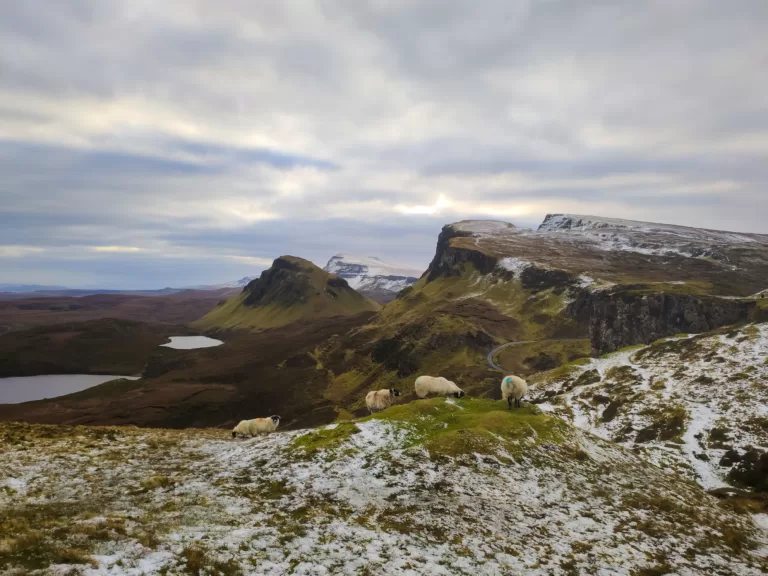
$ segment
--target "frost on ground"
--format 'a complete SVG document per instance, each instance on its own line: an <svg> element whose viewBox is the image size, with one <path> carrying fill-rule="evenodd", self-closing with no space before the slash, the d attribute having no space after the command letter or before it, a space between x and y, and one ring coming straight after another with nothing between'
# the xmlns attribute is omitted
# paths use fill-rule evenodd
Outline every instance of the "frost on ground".
<svg viewBox="0 0 768 576"><path fill-rule="evenodd" d="M768 454L768 324L757 324L738 329L726 329L702 336L666 339L647 347L638 347L544 374L538 378L532 393L545 409L553 412L601 437L632 447L661 467L687 475L709 490L732 485L764 491L768 490L765 472Z"/></svg>
<svg viewBox="0 0 768 576"><path fill-rule="evenodd" d="M762 534L748 515L732 513L694 484L656 468L622 448L589 435L531 407L510 412L499 401L462 399L453 403L430 399L396 406L372 418L311 431L281 432L245 442L226 439L226 431L196 430L184 431L38 426L4 423L0 480L0 573L90 574L625 574L674 572L678 574L762 574L768 567L760 552Z"/></svg>

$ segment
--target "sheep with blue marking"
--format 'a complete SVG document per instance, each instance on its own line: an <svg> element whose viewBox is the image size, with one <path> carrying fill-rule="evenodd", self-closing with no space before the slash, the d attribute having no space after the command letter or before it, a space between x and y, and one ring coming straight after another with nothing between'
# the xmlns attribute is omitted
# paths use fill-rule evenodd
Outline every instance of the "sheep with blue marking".
<svg viewBox="0 0 768 576"><path fill-rule="evenodd" d="M280 421L280 415L274 415L267 418L258 418L250 420L243 420L232 430L232 437L235 438L239 435L252 437L262 434L267 434L277 429Z"/></svg>
<svg viewBox="0 0 768 576"><path fill-rule="evenodd" d="M394 398L400 396L401 394L398 390L392 389L381 389L379 390L369 392L366 396L366 405L370 412L372 413L384 410L392 405Z"/></svg>
<svg viewBox="0 0 768 576"><path fill-rule="evenodd" d="M525 380L512 374L503 378L501 384L502 399L507 400L509 409L512 409L512 402L514 398L515 407L517 408L521 407L521 400L528 392L528 386Z"/></svg>
<svg viewBox="0 0 768 576"><path fill-rule="evenodd" d="M425 375L417 378L415 382L415 387L416 395L420 398L424 398L430 394L446 396L453 396L456 398L462 398L465 394L455 383L443 377L434 377Z"/></svg>

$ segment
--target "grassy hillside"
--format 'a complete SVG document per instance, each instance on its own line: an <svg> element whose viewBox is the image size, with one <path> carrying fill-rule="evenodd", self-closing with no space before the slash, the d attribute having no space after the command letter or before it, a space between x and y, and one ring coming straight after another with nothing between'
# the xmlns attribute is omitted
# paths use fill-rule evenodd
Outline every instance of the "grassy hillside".
<svg viewBox="0 0 768 576"><path fill-rule="evenodd" d="M353 412L364 410L363 398L368 390L385 387L397 387L409 397L413 394L413 381L420 374L442 375L455 381L472 395L498 397L499 373L486 366L485 357L495 345L509 341L566 338L582 339L567 347L564 343L553 343L550 362L559 365L581 355L587 355L586 328L563 314L568 300L568 290L556 287L534 290L524 288L518 279L480 273L472 263L463 263L454 275L441 275L430 281L425 277L389 304L366 325L327 343L318 350L318 356L330 382L326 395L332 401ZM547 349L543 343L536 353Z"/></svg>
<svg viewBox="0 0 768 576"><path fill-rule="evenodd" d="M620 566L623 574L763 574L768 567L758 551L765 538L748 514L738 514L691 483L647 463L623 449L583 433L559 420L529 408L508 412L501 401L463 399L459 401L427 400L393 407L375 417L311 430L280 432L256 440L236 441L220 430L142 430L126 428L75 428L2 424L0 450L0 570L87 570L91 573L239 574L348 573L371 574L576 574L609 572Z"/></svg>
<svg viewBox="0 0 768 576"><path fill-rule="evenodd" d="M273 266L245 288L242 293L222 303L193 325L202 329L269 329L297 322L337 316L355 315L362 312L379 310L380 306L351 289L345 280L324 271L307 260L290 256L282 256L274 261Z"/></svg>

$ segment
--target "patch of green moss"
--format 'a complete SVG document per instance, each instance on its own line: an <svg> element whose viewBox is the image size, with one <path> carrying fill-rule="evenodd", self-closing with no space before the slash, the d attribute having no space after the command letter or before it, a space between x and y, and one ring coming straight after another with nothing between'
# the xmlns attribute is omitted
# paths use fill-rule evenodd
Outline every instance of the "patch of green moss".
<svg viewBox="0 0 768 576"><path fill-rule="evenodd" d="M455 456L476 453L491 454L503 449L513 454L522 450L522 439L537 443L560 444L568 434L568 426L556 417L542 415L534 405L525 405L521 408L509 410L505 401L497 400L466 398L452 404L441 398L412 402L392 407L369 418L406 424L411 432L410 445L424 445L432 456Z"/></svg>
<svg viewBox="0 0 768 576"><path fill-rule="evenodd" d="M354 422L343 422L330 429L323 429L305 434L294 439L290 445L292 449L303 451L307 456L311 456L322 450L329 450L337 448L353 435L361 431Z"/></svg>

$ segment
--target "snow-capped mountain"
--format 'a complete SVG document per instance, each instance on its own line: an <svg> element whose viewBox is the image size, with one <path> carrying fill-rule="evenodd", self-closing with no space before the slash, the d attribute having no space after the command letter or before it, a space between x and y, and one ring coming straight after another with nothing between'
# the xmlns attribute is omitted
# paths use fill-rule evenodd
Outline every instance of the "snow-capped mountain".
<svg viewBox="0 0 768 576"><path fill-rule="evenodd" d="M641 254L666 256L677 255L698 258L710 258L724 262L729 262L729 258L721 248L733 245L757 245L768 246L768 236L763 235L694 228L675 225L642 222L622 219L564 214L549 214L538 228L537 234L566 233L579 236L584 240L596 242L605 250L637 252Z"/></svg>
<svg viewBox="0 0 768 576"><path fill-rule="evenodd" d="M332 257L324 267L325 271L339 276L345 279L351 287L369 297L380 302L390 301L403 289L415 283L421 275L422 271L404 266L387 263L376 257L370 256L360 256L343 253L339 253Z"/></svg>

